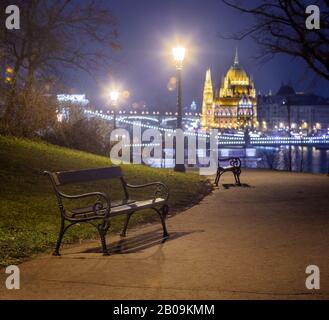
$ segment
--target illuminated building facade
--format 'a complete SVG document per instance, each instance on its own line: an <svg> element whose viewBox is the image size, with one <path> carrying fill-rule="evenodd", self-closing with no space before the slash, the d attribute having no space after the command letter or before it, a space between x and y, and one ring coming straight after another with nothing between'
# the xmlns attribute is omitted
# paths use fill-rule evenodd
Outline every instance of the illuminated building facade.
<svg viewBox="0 0 329 320"><path fill-rule="evenodd" d="M87 99L85 94L60 94L58 95L57 96L57 100L59 104L59 110L57 110L57 118L59 122L61 122L66 119L69 119L70 115L70 108L73 107L85 107L90 104L88 99Z"/></svg>
<svg viewBox="0 0 329 320"><path fill-rule="evenodd" d="M247 74L239 63L238 52L236 52L234 62L222 80L219 92L214 92L213 87L213 83L211 77L211 71L207 70L203 95L202 118L202 128L208 128L233 129L239 129L247 127L253 127L257 126L257 102L255 86L253 80Z"/></svg>
<svg viewBox="0 0 329 320"><path fill-rule="evenodd" d="M268 130L286 129L289 128L289 124L288 119L290 118L291 126L292 131L301 131L309 133L323 131L324 133L328 132L329 124L329 99L317 95L312 93L296 92L292 85L283 83L278 91L274 96L270 93L266 95L258 95L258 118L260 127L263 131ZM290 117L288 113L288 106L290 109Z"/></svg>
<svg viewBox="0 0 329 320"><path fill-rule="evenodd" d="M58 96L57 94L57 99L60 104L69 104L76 105L85 106L89 104L89 100L87 99L85 94L59 94Z"/></svg>

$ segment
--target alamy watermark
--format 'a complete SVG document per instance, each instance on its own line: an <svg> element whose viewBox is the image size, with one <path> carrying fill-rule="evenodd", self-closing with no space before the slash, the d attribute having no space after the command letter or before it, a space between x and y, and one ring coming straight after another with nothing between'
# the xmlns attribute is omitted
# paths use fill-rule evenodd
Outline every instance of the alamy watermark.
<svg viewBox="0 0 329 320"><path fill-rule="evenodd" d="M12 265L10 266L9 266L5 269L5 273L10 275L6 278L5 282L5 285L8 290L19 290L20 288L20 270L18 266Z"/></svg>
<svg viewBox="0 0 329 320"><path fill-rule="evenodd" d="M8 5L5 10L5 14L7 15L5 21L5 27L9 30L19 30L20 28L20 10L18 6L16 5ZM321 28L320 23L320 13L321 15L320 8L316 5L310 5L306 7L305 12L308 16L306 19L305 24L307 29L310 30L319 29Z"/></svg>
<svg viewBox="0 0 329 320"><path fill-rule="evenodd" d="M20 10L18 6L14 5L8 5L5 10L5 14L7 15L5 21L5 27L9 30L19 30L20 28Z"/></svg>
<svg viewBox="0 0 329 320"><path fill-rule="evenodd" d="M314 265L310 265L306 267L306 271L305 272L307 275L305 282L306 289L311 290L320 290L320 270L318 266ZM18 266L14 265L10 265L5 269L5 273L9 275L6 279L5 282L5 287L9 290L19 290L20 288L20 270Z"/></svg>
<svg viewBox="0 0 329 320"><path fill-rule="evenodd" d="M203 132L196 134L185 135L183 130L179 129L172 132L163 132L155 128L146 130L142 133L140 124L136 123L133 126L132 135L128 130L120 128L112 131L110 138L111 142L116 144L111 148L110 155L111 160L115 165L124 164L136 164L158 162L194 165L199 165L200 175L212 175L216 174L218 166L218 137L219 131L215 129L211 130L207 133Z"/></svg>
<svg viewBox="0 0 329 320"><path fill-rule="evenodd" d="M309 5L306 9L305 13L309 15L306 20L305 23L307 29L310 30L314 30L314 29L318 30L321 28L320 23L320 8L316 5Z"/></svg>
<svg viewBox="0 0 329 320"><path fill-rule="evenodd" d="M314 265L308 265L306 269L306 274L310 275L308 276L307 277L305 283L306 288L309 290L320 290L320 270L318 266Z"/></svg>

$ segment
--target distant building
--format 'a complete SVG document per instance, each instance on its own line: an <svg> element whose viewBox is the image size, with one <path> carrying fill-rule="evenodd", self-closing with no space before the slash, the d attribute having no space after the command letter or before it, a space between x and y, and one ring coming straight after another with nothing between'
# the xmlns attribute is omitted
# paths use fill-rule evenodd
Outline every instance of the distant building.
<svg viewBox="0 0 329 320"><path fill-rule="evenodd" d="M88 99L87 99L85 94L60 94L58 95L57 96L57 100L59 104L59 110L57 110L57 119L60 123L61 122L66 119L69 119L70 115L70 107L85 107L90 104Z"/></svg>
<svg viewBox="0 0 329 320"><path fill-rule="evenodd" d="M193 100L190 106L186 107L184 107L184 113L186 113L190 114L190 113L194 115L198 112L198 107L195 101Z"/></svg>
<svg viewBox="0 0 329 320"><path fill-rule="evenodd" d="M85 94L59 94L58 96L57 94L57 99L60 104L65 105L69 104L73 105L86 106L89 104L89 100L87 99Z"/></svg>
<svg viewBox="0 0 329 320"><path fill-rule="evenodd" d="M305 130L309 132L317 130L326 129L329 127L329 100L313 94L297 93L291 85L282 84L275 96L271 94L258 96L258 120L261 129L270 129L288 128L288 110L290 106L290 116L292 129L301 130Z"/></svg>
<svg viewBox="0 0 329 320"><path fill-rule="evenodd" d="M257 125L257 103L255 86L253 81L239 63L238 52L236 51L234 62L222 80L219 92L214 92L210 69L207 71L203 95L202 118L202 127L207 128L237 129L246 127L247 126L252 127Z"/></svg>

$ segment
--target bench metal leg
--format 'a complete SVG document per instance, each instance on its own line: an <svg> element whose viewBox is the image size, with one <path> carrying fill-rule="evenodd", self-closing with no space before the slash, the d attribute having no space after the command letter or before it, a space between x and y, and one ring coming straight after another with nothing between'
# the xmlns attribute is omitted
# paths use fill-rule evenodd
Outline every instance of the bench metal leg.
<svg viewBox="0 0 329 320"><path fill-rule="evenodd" d="M241 186L240 177L241 172L237 171L234 171L233 173L235 178L236 184L239 186Z"/></svg>
<svg viewBox="0 0 329 320"><path fill-rule="evenodd" d="M169 211L169 207L166 205L164 205L160 210L156 208L152 208L153 210L157 212L160 218L162 224L163 230L163 237L169 237L169 235L166 226L165 220L167 215Z"/></svg>
<svg viewBox="0 0 329 320"><path fill-rule="evenodd" d="M104 221L104 222L98 225L97 228L101 239L102 251L104 256L109 256L110 254L107 248L106 242L106 238L107 232L109 228L109 223L108 221Z"/></svg>
<svg viewBox="0 0 329 320"><path fill-rule="evenodd" d="M168 205L164 205L161 210L160 215L161 222L163 227L163 237L169 237L169 234L166 227L166 221L165 221L167 216L169 212L169 207Z"/></svg>
<svg viewBox="0 0 329 320"><path fill-rule="evenodd" d="M237 183L240 187L241 185L240 178L240 174L242 173L238 173L237 176Z"/></svg>
<svg viewBox="0 0 329 320"><path fill-rule="evenodd" d="M127 231L127 230L131 216L135 213L133 212L129 214L127 214L126 220L125 222L124 227L120 236L122 237L126 237Z"/></svg>
<svg viewBox="0 0 329 320"><path fill-rule="evenodd" d="M215 181L215 186L217 186L218 188L220 178L221 176L221 172L217 172L217 175Z"/></svg>
<svg viewBox="0 0 329 320"><path fill-rule="evenodd" d="M60 252L59 252L61 245L62 240L65 232L65 222L63 218L61 218L61 222L60 229L56 245L55 249L53 253L53 256L60 256Z"/></svg>

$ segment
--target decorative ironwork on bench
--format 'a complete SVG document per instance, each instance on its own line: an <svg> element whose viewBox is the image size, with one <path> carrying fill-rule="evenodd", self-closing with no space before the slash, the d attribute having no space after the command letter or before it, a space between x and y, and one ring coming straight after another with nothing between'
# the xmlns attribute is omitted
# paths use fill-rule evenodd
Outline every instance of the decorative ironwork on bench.
<svg viewBox="0 0 329 320"><path fill-rule="evenodd" d="M241 167L242 163L240 158L236 157L233 157L229 158L222 158L218 159L218 166L217 173L215 181L215 185L218 186L220 179L223 174L227 172L231 172L234 176L235 180L235 183L240 186L241 184L240 179L241 171L242 173ZM229 166L223 166L221 165L225 162L229 162Z"/></svg>
<svg viewBox="0 0 329 320"><path fill-rule="evenodd" d="M83 222L91 224L98 230L101 240L103 255L110 255L106 243L106 235L110 227L110 218L120 215L125 215L126 219L124 225L121 236L125 237L130 219L133 214L144 209L153 209L159 216L162 224L164 237L169 237L165 222L166 217L169 211L168 201L169 197L169 191L166 185L161 182L150 183L142 185L133 185L126 183L123 173L120 167L111 167L105 168L84 170L60 172L52 172L46 171L45 173L49 178L56 196L61 217L61 221L59 235L54 253L55 257L60 255L60 249L63 237L66 231L75 224ZM113 179L120 179L124 197L118 201L111 201L110 195L100 192L94 192L76 195L69 195L62 192L59 188L65 185L102 180L109 180ZM130 197L129 190L143 190L147 188L154 189L153 197L150 197L143 200L135 200ZM86 199L90 205L72 209L67 208L64 204L64 200L68 201Z"/></svg>

